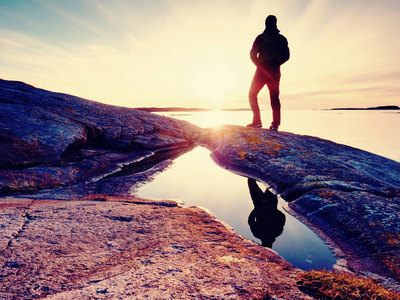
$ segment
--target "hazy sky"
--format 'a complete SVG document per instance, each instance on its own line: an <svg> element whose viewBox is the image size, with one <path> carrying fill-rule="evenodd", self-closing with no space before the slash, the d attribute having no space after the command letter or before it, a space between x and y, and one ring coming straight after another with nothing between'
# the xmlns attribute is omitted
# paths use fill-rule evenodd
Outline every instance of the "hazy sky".
<svg viewBox="0 0 400 300"><path fill-rule="evenodd" d="M278 19L278 27L288 40L292 58L282 66L281 97L283 109L304 108L360 107L391 104L400 106L400 0L157 0L0 0L0 79L23 81L41 88L67 93L111 104L133 107L151 106L164 107L168 106L229 108L248 107L248 90L255 68L249 58L249 51L256 36L263 31L266 16L273 13ZM259 97L263 107L268 105L266 87Z"/></svg>

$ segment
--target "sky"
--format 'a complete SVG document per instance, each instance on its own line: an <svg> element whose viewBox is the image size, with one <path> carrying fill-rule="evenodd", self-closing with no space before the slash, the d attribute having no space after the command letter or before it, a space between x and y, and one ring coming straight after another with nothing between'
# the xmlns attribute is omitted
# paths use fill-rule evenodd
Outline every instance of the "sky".
<svg viewBox="0 0 400 300"><path fill-rule="evenodd" d="M265 18L271 14L278 17L278 27L288 40L292 58L281 67L281 100L283 109L315 109L341 107L368 107L382 105L400 105L400 6L400 0L141 0L0 0L0 79L22 81L43 89L70 94L109 104L130 107L169 107L248 108L248 91L255 69L248 55L255 37L263 31ZM259 97L261 108L269 106L268 91L265 86Z"/></svg>

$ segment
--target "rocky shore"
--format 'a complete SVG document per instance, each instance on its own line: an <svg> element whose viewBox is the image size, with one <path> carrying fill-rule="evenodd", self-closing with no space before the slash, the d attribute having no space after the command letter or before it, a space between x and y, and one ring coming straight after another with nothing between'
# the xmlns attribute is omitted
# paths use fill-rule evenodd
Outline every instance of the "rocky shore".
<svg viewBox="0 0 400 300"><path fill-rule="evenodd" d="M400 258L400 163L365 151L313 137L259 129L246 129L235 126L227 126L217 129L212 129L202 136L203 143L209 147L216 162L222 166L235 172L260 180L289 202L288 206L303 222L309 225L336 249L337 256L343 259L339 263L342 267L377 278L381 276L383 281L390 280L397 289L400 278L399 266Z"/></svg>
<svg viewBox="0 0 400 300"><path fill-rule="evenodd" d="M111 106L68 95L41 90L20 82L0 80L0 299L143 299L313 299L298 289L296 278L299 271L274 252L242 238L201 208L183 208L171 200L158 201L133 197L132 189L169 165L173 159L199 145L209 148L215 161L225 168L262 181L288 201L291 209L340 250L343 265L349 270L362 273L396 289L399 281L400 225L400 164L366 152L320 139L280 132L231 126L211 129L201 129L189 123L133 109Z"/></svg>

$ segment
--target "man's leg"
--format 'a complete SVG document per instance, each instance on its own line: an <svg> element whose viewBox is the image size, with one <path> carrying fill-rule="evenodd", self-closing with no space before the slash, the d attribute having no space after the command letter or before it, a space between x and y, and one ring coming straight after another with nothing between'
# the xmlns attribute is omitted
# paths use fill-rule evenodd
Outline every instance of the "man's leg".
<svg viewBox="0 0 400 300"><path fill-rule="evenodd" d="M271 106L273 114L273 120L271 124L273 129L277 130L280 124L281 118L281 106L279 96L280 93L279 88L279 79L267 83L267 85L269 89L270 94Z"/></svg>
<svg viewBox="0 0 400 300"><path fill-rule="evenodd" d="M264 200L264 193L258 185L255 179L249 178L248 179L248 185L250 193L253 203L255 209L262 209L263 204Z"/></svg>
<svg viewBox="0 0 400 300"><path fill-rule="evenodd" d="M253 113L253 123L251 124L261 124L261 120L260 111L258 103L258 94L265 84L261 79L259 75L257 71L253 78L250 89L249 94L249 99L250 107Z"/></svg>

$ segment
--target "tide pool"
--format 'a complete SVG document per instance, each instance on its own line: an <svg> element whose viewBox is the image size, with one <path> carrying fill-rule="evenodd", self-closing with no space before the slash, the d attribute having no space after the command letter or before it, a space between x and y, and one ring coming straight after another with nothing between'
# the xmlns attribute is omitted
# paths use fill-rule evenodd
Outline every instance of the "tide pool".
<svg viewBox="0 0 400 300"><path fill-rule="evenodd" d="M216 165L209 156L209 151L203 147L198 147L176 159L167 170L156 175L153 181L141 186L135 194L141 197L160 199L175 199L184 202L184 206L198 206L203 207L212 212L217 218L230 226L239 234L261 245L261 241L252 234L248 221L249 216L254 208L247 182L247 178L237 175ZM286 219L282 234L276 238L271 248L295 266L305 270L312 269L331 269L337 260L321 239L310 229L284 210L285 201L278 197L278 209L285 215ZM258 182L259 187L264 191L265 187Z"/></svg>

